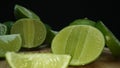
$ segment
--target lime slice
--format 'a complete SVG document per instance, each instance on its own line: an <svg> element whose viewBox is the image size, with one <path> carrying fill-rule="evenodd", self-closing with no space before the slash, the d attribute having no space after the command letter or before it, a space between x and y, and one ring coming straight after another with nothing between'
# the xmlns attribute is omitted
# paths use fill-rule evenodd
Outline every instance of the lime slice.
<svg viewBox="0 0 120 68"><path fill-rule="evenodd" d="M90 63L98 58L102 51L104 47L105 43L104 37L102 33L96 28L88 25L72 25L74 26L69 26L61 30L54 38L51 45L52 45L52 52L55 54L67 54L71 55L72 58L71 59L70 65L76 65L74 66L81 65L85 65L89 63Z"/></svg>
<svg viewBox="0 0 120 68"><path fill-rule="evenodd" d="M3 24L0 23L0 35L5 35L7 32L7 26Z"/></svg>
<svg viewBox="0 0 120 68"><path fill-rule="evenodd" d="M14 34L10 35L4 35L0 36L0 57L5 57L5 53L11 51L18 52L20 50L22 42L20 41L22 41L21 38L20 34Z"/></svg>
<svg viewBox="0 0 120 68"><path fill-rule="evenodd" d="M81 19L77 19L70 23L69 25L88 25L95 26L96 22L87 18L83 18Z"/></svg>
<svg viewBox="0 0 120 68"><path fill-rule="evenodd" d="M29 48L37 47L37 46L41 45L44 41L46 37L46 29L44 25L40 20L27 18L23 18L18 20L15 22L15 25L14 23L11 29L11 34L16 34L17 33L21 34L22 40L23 40L22 47Z"/></svg>
<svg viewBox="0 0 120 68"><path fill-rule="evenodd" d="M10 34L10 32L11 28L14 23L13 21L7 21L2 24L5 24L7 27L7 33L5 34Z"/></svg>
<svg viewBox="0 0 120 68"><path fill-rule="evenodd" d="M102 21L98 21L96 25L96 26L104 35L106 42L106 44L111 51L114 56L120 56L120 42L110 30L104 25Z"/></svg>
<svg viewBox="0 0 120 68"><path fill-rule="evenodd" d="M6 58L9 64L12 68L67 68L68 65L71 57L68 55L61 55L51 54L45 53L47 54L43 53L34 53L30 54L20 53L9 52L7 53L6 54Z"/></svg>
<svg viewBox="0 0 120 68"><path fill-rule="evenodd" d="M37 15L32 11L20 5L15 5L14 12L15 17L19 19L22 18L29 18L36 19L40 20L39 16Z"/></svg>

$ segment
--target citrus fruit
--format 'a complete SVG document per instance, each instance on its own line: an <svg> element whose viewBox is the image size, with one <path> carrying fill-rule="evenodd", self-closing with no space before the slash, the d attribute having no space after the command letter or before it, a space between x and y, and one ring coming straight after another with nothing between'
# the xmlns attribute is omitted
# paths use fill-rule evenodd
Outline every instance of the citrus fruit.
<svg viewBox="0 0 120 68"><path fill-rule="evenodd" d="M7 32L7 26L1 23L0 24L0 35L5 35Z"/></svg>
<svg viewBox="0 0 120 68"><path fill-rule="evenodd" d="M16 6L15 4L14 13L15 17L19 19L22 18L26 18L39 19L40 20L39 16L29 9L26 8L22 6L17 4Z"/></svg>
<svg viewBox="0 0 120 68"><path fill-rule="evenodd" d="M11 51L12 51L16 52L20 50L22 42L20 34L13 34L9 35L4 35L0 36L0 57L5 57L5 53Z"/></svg>
<svg viewBox="0 0 120 68"><path fill-rule="evenodd" d="M2 23L7 26L7 33L5 34L10 34L10 30L12 26L14 23L13 21L7 21Z"/></svg>
<svg viewBox="0 0 120 68"><path fill-rule="evenodd" d="M87 18L80 18L82 19L77 19L71 22L69 25L88 25L95 26L96 22Z"/></svg>
<svg viewBox="0 0 120 68"><path fill-rule="evenodd" d="M46 37L46 29L44 25L40 20L27 18L23 18L18 20L15 22L15 25L14 23L11 29L11 34L16 34L17 33L21 34L22 39L23 41L22 40L23 44L22 42L22 47L29 48L37 47L37 46L41 45L44 41Z"/></svg>
<svg viewBox="0 0 120 68"><path fill-rule="evenodd" d="M28 53L30 54L24 53L19 53L9 52L7 53L6 54L6 58L9 64L12 68L67 68L68 65L70 60L71 56L67 55L59 55L53 54L49 53L51 54L45 53L30 53L32 54Z"/></svg>
<svg viewBox="0 0 120 68"><path fill-rule="evenodd" d="M107 29L107 25L106 27L102 21L98 21L96 25L96 26L104 35L106 42L106 44L112 53L113 55L117 57L118 56L120 56L120 42L116 37L111 31L111 29L110 31L108 27Z"/></svg>
<svg viewBox="0 0 120 68"><path fill-rule="evenodd" d="M71 55L72 59L71 57L70 65L76 65L74 66L80 65L84 65L90 63L96 59L98 58L102 51L104 47L105 43L104 37L102 33L96 28L88 25L72 25L74 26L69 26L64 28L61 30L60 31L54 38L51 45L52 51L55 54L66 54Z"/></svg>
<svg viewBox="0 0 120 68"><path fill-rule="evenodd" d="M57 33L57 31L52 30L52 28L47 24L45 24L47 32L46 38L44 42L44 43L48 44L52 44L51 43L53 39Z"/></svg>

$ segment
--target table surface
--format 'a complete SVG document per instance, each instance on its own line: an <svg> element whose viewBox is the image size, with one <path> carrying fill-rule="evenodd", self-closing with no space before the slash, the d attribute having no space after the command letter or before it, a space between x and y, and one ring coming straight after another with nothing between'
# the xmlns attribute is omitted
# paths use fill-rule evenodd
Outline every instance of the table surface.
<svg viewBox="0 0 120 68"><path fill-rule="evenodd" d="M116 58L112 56L111 52L108 50L110 49L104 48L103 52L98 59L97 59L93 62L84 66L70 66L67 68L120 68L120 58ZM8 64L5 59L0 59L0 68L10 68ZM31 51L34 52L40 52L41 53L42 52L47 53L45 52L50 52L51 51L50 48L43 48L45 49L41 49L36 51Z"/></svg>

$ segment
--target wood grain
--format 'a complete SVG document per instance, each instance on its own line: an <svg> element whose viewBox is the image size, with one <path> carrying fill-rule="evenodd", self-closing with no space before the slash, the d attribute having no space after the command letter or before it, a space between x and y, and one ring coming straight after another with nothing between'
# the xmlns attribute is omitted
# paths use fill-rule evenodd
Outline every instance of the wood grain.
<svg viewBox="0 0 120 68"><path fill-rule="evenodd" d="M111 51L110 53L109 49L105 48L103 51L103 52L99 58L93 62L84 66L70 66L67 68L120 68L120 58L116 58L112 56ZM1 59L3 60L0 60L0 68L10 68L6 60L5 59ZM34 52L41 52L39 53L43 52L41 53L51 52L50 48L43 48L45 49L41 49L36 51L31 51ZM29 52L28 50L27 52Z"/></svg>

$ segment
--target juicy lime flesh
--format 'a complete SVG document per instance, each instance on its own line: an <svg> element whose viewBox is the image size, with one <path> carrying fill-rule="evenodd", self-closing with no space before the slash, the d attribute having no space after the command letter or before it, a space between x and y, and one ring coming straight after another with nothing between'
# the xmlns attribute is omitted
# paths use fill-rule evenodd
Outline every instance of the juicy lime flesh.
<svg viewBox="0 0 120 68"><path fill-rule="evenodd" d="M29 18L36 19L40 20L39 16L37 15L32 11L20 5L15 5L14 13L17 18Z"/></svg>
<svg viewBox="0 0 120 68"><path fill-rule="evenodd" d="M8 52L7 54L6 52L6 57L9 64L12 68L67 68L68 65L70 60L71 56L67 55L59 55L48 53L44 54L46 53L36 53L32 54L34 53L29 54L19 53Z"/></svg>
<svg viewBox="0 0 120 68"><path fill-rule="evenodd" d="M106 27L102 21L98 21L100 22L97 22L96 27L104 34L106 42L106 44L114 56L120 56L120 42L110 30Z"/></svg>
<svg viewBox="0 0 120 68"><path fill-rule="evenodd" d="M68 54L72 56L72 58L70 64L71 65L84 65L89 63L93 61L98 58L102 51L104 47L104 37L102 33L97 29L91 26L85 25L75 25L73 26L69 26L60 31L55 37L52 42L52 52L56 54Z"/></svg>
<svg viewBox="0 0 120 68"><path fill-rule="evenodd" d="M19 33L21 34L23 42L23 45L21 46L28 48L36 47L40 45L44 42L46 35L46 29L44 25L41 21L35 19L31 19L25 18L26 19L21 19L15 22L16 23L12 26L11 31L12 34Z"/></svg>
<svg viewBox="0 0 120 68"><path fill-rule="evenodd" d="M21 36L18 34L14 34L12 35L4 35L0 36L0 57L5 57L5 53L11 51L18 52L20 50L22 42L21 43L22 39L21 41Z"/></svg>
<svg viewBox="0 0 120 68"><path fill-rule="evenodd" d="M0 35L5 35L7 31L7 26L3 24L0 23Z"/></svg>

